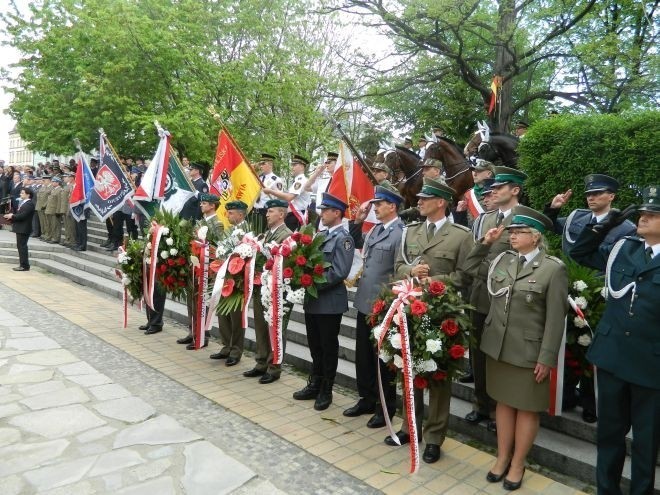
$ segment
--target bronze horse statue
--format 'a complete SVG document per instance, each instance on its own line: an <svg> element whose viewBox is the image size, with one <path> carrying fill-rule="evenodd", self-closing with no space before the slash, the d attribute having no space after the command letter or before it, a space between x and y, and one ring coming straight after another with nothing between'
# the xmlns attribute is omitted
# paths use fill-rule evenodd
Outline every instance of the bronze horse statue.
<svg viewBox="0 0 660 495"><path fill-rule="evenodd" d="M421 190L422 185L421 160L418 154L399 145L394 147L396 148L385 151L383 155L383 161L392 171L392 185L397 188L404 199L406 209L417 205L417 200L416 194Z"/></svg>
<svg viewBox="0 0 660 495"><path fill-rule="evenodd" d="M426 150L425 158L439 159L443 164L444 179L448 185L456 191L455 202L459 200L464 194L467 191L474 186L472 174L470 168L470 162L466 159L458 145L453 141L445 137L438 137L435 142L428 144Z"/></svg>

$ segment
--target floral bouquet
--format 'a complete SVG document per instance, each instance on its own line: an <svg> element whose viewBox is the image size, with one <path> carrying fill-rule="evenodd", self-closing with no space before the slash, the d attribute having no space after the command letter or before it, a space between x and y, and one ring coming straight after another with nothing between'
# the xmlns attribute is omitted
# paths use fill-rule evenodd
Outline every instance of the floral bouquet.
<svg viewBox="0 0 660 495"><path fill-rule="evenodd" d="M596 271L565 258L569 280L569 301L574 311L575 315L569 314L567 320L565 355L565 371L567 375L566 379L576 383L581 376L593 377L593 365L587 360L586 355L592 340L592 332L603 313L605 305L606 290L604 286L604 280Z"/></svg>
<svg viewBox="0 0 660 495"><path fill-rule="evenodd" d="M450 282L432 281L430 283L416 286L413 293L400 303L402 311L396 312L391 309L402 299L397 286L384 289L374 303L368 321L373 327L373 337L376 343L381 342L379 358L388 365L398 370L403 369L404 361L402 355L402 314L406 321L406 330L409 336L414 388L427 389L431 380L453 380L462 370L461 362L467 347L467 333L470 327L470 321L466 311L472 308L462 300L461 296Z"/></svg>
<svg viewBox="0 0 660 495"><path fill-rule="evenodd" d="M127 292L128 298L132 301L141 300L143 293L143 259L145 247L144 241L137 239L138 240L129 239L125 248L121 247L117 256L117 260L118 266L116 270L118 276Z"/></svg>
<svg viewBox="0 0 660 495"><path fill-rule="evenodd" d="M148 231L149 240L145 248L145 262L149 267L150 279L152 284L154 276L164 289L176 299L185 298L191 279L191 266L189 262L191 247L191 241L193 237L193 225L187 220L183 220L165 210L159 210L152 219L152 223Z"/></svg>

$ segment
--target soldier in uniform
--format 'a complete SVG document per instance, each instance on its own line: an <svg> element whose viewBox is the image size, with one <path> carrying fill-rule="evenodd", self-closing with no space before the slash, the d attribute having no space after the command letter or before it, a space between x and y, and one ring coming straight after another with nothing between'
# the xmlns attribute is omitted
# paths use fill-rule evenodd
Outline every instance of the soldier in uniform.
<svg viewBox="0 0 660 495"><path fill-rule="evenodd" d="M626 435L632 427L631 468L630 494L650 494L654 492L656 463L660 442L660 303L659 295L660 281L660 184L643 189L643 205L638 208L640 215L637 227L637 236L623 238L611 247L607 264L606 285L608 294L605 311L599 323L587 357L597 367L598 395L597 459L596 477L598 494L621 494L620 481L626 453ZM576 240L570 255L579 262L603 252L601 246L611 230L626 217L628 209L621 213L610 212L609 219L584 229Z"/></svg>
<svg viewBox="0 0 660 495"><path fill-rule="evenodd" d="M217 215L217 210L220 200L218 196L208 193L200 193L200 207L202 215L202 219L199 221L200 226L208 226L207 240L212 243L216 243L223 236L224 228Z"/></svg>
<svg viewBox="0 0 660 495"><path fill-rule="evenodd" d="M50 175L42 175L43 182L42 185L37 196L36 205L36 210L39 217L40 229L40 239L44 241L48 241L49 229L48 218L45 213L45 209L47 204L48 198L51 193L53 188Z"/></svg>
<svg viewBox="0 0 660 495"><path fill-rule="evenodd" d="M428 143L427 139L424 136L419 138L418 143L418 149L417 153L420 157L421 160L424 160L426 151L426 147Z"/></svg>
<svg viewBox="0 0 660 495"><path fill-rule="evenodd" d="M473 285L470 294L470 303L475 309L471 311L473 345L470 353L473 372L475 390L474 395L473 410L465 416L466 421L476 424L487 420L487 428L494 432L496 428L493 418L495 410L495 403L489 396L486 389L486 356L481 350L481 339L484 329L485 320L490 308L490 301L487 289L487 278L490 262L503 252L510 248L508 232L505 230L499 239L491 245L478 270L474 275ZM475 222L477 231L474 238L478 242L491 229L501 225L508 226L511 222L511 213L513 208L519 205L519 200L522 194L522 185L527 177L525 173L519 170L506 167L496 166L495 171L495 180L491 185L493 206L496 207Z"/></svg>
<svg viewBox="0 0 660 495"><path fill-rule="evenodd" d="M38 214L38 210L36 206L39 200L38 197L43 185L43 181L42 177L35 176L33 179L33 185L31 186L33 193L33 201L35 205L35 214L32 221L33 229L31 237L38 238L41 234L41 229L40 218Z"/></svg>
<svg viewBox="0 0 660 495"><path fill-rule="evenodd" d="M452 188L437 180L425 178L423 186L418 196L419 200L418 205L421 215L426 217L426 221L409 225L403 235L402 246L396 259L395 268L397 278L416 277L425 282L433 280L450 280L459 289L468 289L471 279L462 269L463 262L474 245L469 229L449 222L446 216L446 211L451 205L455 192ZM444 441L448 427L451 392L451 384L447 381L431 380L429 387L429 407L428 416L423 435L427 445L423 454L423 460L428 463L435 463L440 458L440 447ZM415 389L416 421L420 432L424 410L423 390ZM401 445L411 441L404 408L404 420L402 429L396 433ZM393 447L397 443L389 435L384 442Z"/></svg>
<svg viewBox="0 0 660 495"><path fill-rule="evenodd" d="M326 410L332 402L332 391L338 363L339 335L342 316L348 309L348 300L347 291L344 281L349 274L354 254L354 241L342 224L342 219L348 205L329 193L324 193L321 205L321 221L327 230L318 234L324 237L321 245L324 261L331 264L323 271L327 282L317 285L318 297L314 298L306 295L304 303L306 333L312 360L312 369L306 386L292 395L295 400L306 400L315 399L314 410Z"/></svg>
<svg viewBox="0 0 660 495"><path fill-rule="evenodd" d="M308 163L307 159L299 155L294 155L291 161L292 171L294 178L287 192L271 188L264 188L262 192L286 201L289 203L289 211L285 219L285 223L290 230L294 231L300 228L305 222L305 217L307 208L310 202L310 192L304 189L308 179L304 174Z"/></svg>
<svg viewBox="0 0 660 495"><path fill-rule="evenodd" d="M275 156L268 153L262 153L261 158L258 164L261 170L261 174L259 176L264 188L271 188L283 191L284 187L284 183L282 179L273 172ZM272 198L262 190L260 195L248 217L249 223L253 226L255 235L264 232L267 224L266 219L266 213L267 209L266 204Z"/></svg>
<svg viewBox="0 0 660 495"><path fill-rule="evenodd" d="M63 216L64 222L65 236L64 245L71 248L75 247L76 243L75 228L76 223L74 219L69 206L71 194L74 188L75 176L74 174L69 172L64 174L64 180L66 184L63 188L65 192L62 196L63 205L66 211Z"/></svg>
<svg viewBox="0 0 660 495"><path fill-rule="evenodd" d="M545 253L543 233L553 227L548 217L530 208L519 205L514 208L507 226L503 224L489 230L481 242L475 246L465 263L465 270L476 275L482 270L483 260L491 257L491 246L499 241L505 228L509 230L511 249L502 252L490 263L487 278L487 289L492 301L481 340L481 349L486 355L486 367L487 393L498 403L496 409L498 449L497 460L485 478L492 483L503 481L503 486L507 491L520 488L524 476L526 457L532 446L539 428L539 413L548 409L550 400L549 373L556 364L565 325L565 319L568 308L568 279L565 266L560 260Z"/></svg>
<svg viewBox="0 0 660 495"><path fill-rule="evenodd" d="M469 214L468 221L468 225L471 226L474 220L481 214L487 211L484 207L483 200L484 180L493 178L495 174L494 169L494 165L490 162L481 159L477 159L475 164L471 164L470 168L472 172L474 187L467 191L464 195L464 199L458 203L460 207L464 203Z"/></svg>
<svg viewBox="0 0 660 495"><path fill-rule="evenodd" d="M195 221L200 220L202 216L200 206L199 193L209 193L209 188L206 182L206 175L208 172L207 164L199 162L190 163L189 176L196 191L196 195L188 199L179 213L179 218Z"/></svg>
<svg viewBox="0 0 660 495"><path fill-rule="evenodd" d="M398 217L397 210L403 199L398 193L388 188L377 185L372 203L378 223L364 237L362 252L363 265L353 306L358 310L356 321L356 353L355 362L357 387L360 399L358 403L342 412L344 416L353 417L376 412L367 423L368 428L378 428L385 426L384 407L391 419L396 411L396 399L395 374L379 360L371 338L371 328L367 323L367 317L372 311L372 306L384 284L390 282L394 273L394 263L399 252L404 224ZM380 366L381 382L386 403L381 406L377 376L377 366ZM360 221L366 218L368 211L361 210L356 221Z"/></svg>
<svg viewBox="0 0 660 495"><path fill-rule="evenodd" d="M371 169L374 176L379 186L392 187L389 180L392 174L391 170L388 166L383 163L378 162L371 165Z"/></svg>
<svg viewBox="0 0 660 495"><path fill-rule="evenodd" d="M436 180L440 180L442 175L443 165L441 160L431 158L427 158L421 165L423 177Z"/></svg>
<svg viewBox="0 0 660 495"><path fill-rule="evenodd" d="M61 218L59 217L60 205L60 197L63 191L62 186L62 178L59 176L54 176L51 180L53 187L48 197L45 209L46 221L48 226L46 242L53 244L55 243L59 243L61 238Z"/></svg>
<svg viewBox="0 0 660 495"><path fill-rule="evenodd" d="M255 285L253 298L254 324L256 345L255 358L256 364L252 369L242 373L246 377L259 377L259 384L269 384L279 379L281 374L281 364L274 365L268 324L264 316L264 309L261 299L262 289L261 285ZM284 223L284 219L287 213L288 205L286 201L278 199L271 199L266 204L266 211L267 229L263 236L263 246L273 243L279 244L292 233ZM286 331L289 315L292 307L291 303L285 303L285 314L282 325L283 343L286 342Z"/></svg>
<svg viewBox="0 0 660 495"><path fill-rule="evenodd" d="M218 318L220 335L221 347L220 351L210 355L210 359L226 359L225 366L232 366L238 364L243 354L245 329L242 325L242 313L240 308L228 315L219 315ZM245 232L249 232L249 226L245 220L247 213L248 205L241 200L229 202L225 205L228 220L232 226L228 233L229 236L234 230L240 229Z"/></svg>

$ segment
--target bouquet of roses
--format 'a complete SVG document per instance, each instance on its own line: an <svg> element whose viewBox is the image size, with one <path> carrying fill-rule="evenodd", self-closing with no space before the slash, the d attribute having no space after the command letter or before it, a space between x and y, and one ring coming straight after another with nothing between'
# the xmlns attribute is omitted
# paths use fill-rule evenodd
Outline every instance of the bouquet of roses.
<svg viewBox="0 0 660 495"><path fill-rule="evenodd" d="M155 263L155 274L157 279L167 292L172 295L174 299L184 298L189 287L191 276L191 266L189 262L191 247L191 241L193 237L193 225L187 220L183 220L165 210L159 210L152 219L152 224L148 231L149 239L145 248L145 260L152 270Z"/></svg>
<svg viewBox="0 0 660 495"><path fill-rule="evenodd" d="M127 292L128 298L132 301L141 300L143 291L143 260L145 245L144 241L129 239L125 248L120 248L117 258L118 266L116 270L118 276Z"/></svg>
<svg viewBox="0 0 660 495"><path fill-rule="evenodd" d="M398 369L403 367L401 327L403 323L399 315L403 313L407 324L412 361L413 383L416 388L426 388L431 380L451 380L462 371L461 359L465 353L467 345L467 333L470 327L470 321L466 311L472 308L462 300L461 296L450 282L432 281L430 283L416 286L415 296L409 296L404 300L398 295L397 286L385 288L373 304L372 313L368 316L369 322L373 327L373 338L377 342L383 337L379 355L380 359L391 367ZM401 305L402 313L391 311L394 305Z"/></svg>
<svg viewBox="0 0 660 495"><path fill-rule="evenodd" d="M578 264L570 259L564 258L568 273L569 281L569 297L572 301L571 305L574 310L574 314L569 314L567 320L565 355L565 370L568 380L577 381L582 374L590 378L593 374L593 365L587 360L586 355L592 340L593 330L604 312L606 291L603 278L594 270Z"/></svg>

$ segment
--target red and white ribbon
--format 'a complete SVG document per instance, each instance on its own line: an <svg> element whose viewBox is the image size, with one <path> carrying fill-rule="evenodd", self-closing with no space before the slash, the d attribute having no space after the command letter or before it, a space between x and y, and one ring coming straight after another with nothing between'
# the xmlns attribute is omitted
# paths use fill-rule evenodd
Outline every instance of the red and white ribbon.
<svg viewBox="0 0 660 495"><path fill-rule="evenodd" d="M271 307L271 311L272 317L269 326L269 334L274 365L278 365L282 363L283 359L283 338L284 300L283 265L284 257L281 250L285 246L293 252L297 244L292 237L287 237L278 248L277 254L273 258L273 266L271 274L271 294L272 298Z"/></svg>
<svg viewBox="0 0 660 495"><path fill-rule="evenodd" d="M122 285L122 297L123 319L123 328L127 328L128 318L128 289L124 282L124 275L123 271L118 268L114 270L116 275L120 280ZM123 246L119 246L117 258L119 259L126 252Z"/></svg>
<svg viewBox="0 0 660 495"><path fill-rule="evenodd" d="M252 249L253 255L245 264L244 269L244 276L243 291L244 289L242 312L242 328L245 329L248 325L248 307L253 295L254 285L254 279L256 259L256 253L259 251L260 247L258 240L251 233L247 233L240 243L249 245Z"/></svg>
<svg viewBox="0 0 660 495"><path fill-rule="evenodd" d="M194 347L196 350L201 348L205 339L205 335L207 318L207 296L209 268L209 243L201 240L194 240L195 245L199 247L199 266L197 272L193 274L193 293L197 295L195 303L195 310L193 316L193 331Z"/></svg>
<svg viewBox="0 0 660 495"><path fill-rule="evenodd" d="M484 210L480 203L476 194L473 188L466 192L464 196L468 209L473 218L477 218L480 214L484 213Z"/></svg>
<svg viewBox="0 0 660 495"><path fill-rule="evenodd" d="M403 377L403 406L407 412L408 432L411 438L410 447L410 454L411 460L410 473L416 473L419 468L419 445L417 441L418 435L415 417L415 408L412 363L412 357L409 339L407 319L404 310L405 306L422 295L422 290L411 280L403 280L395 284L392 290L398 296L392 303L386 314L382 324L382 330L378 339L377 348L379 353L383 342L388 332L395 313L399 316L401 339L401 352L403 363L402 373ZM400 445L398 438L392 427L384 398L380 373L380 368L378 364L378 377L379 391L383 413L390 436L396 443Z"/></svg>
<svg viewBox="0 0 660 495"><path fill-rule="evenodd" d="M216 277L208 304L208 309L206 315L206 320L204 326L204 330L210 330L213 322L213 317L220 300L225 277L227 272L229 260L232 256L228 256L221 265L216 275Z"/></svg>
<svg viewBox="0 0 660 495"><path fill-rule="evenodd" d="M153 309L153 296L155 285L157 282L156 272L157 268L159 243L162 236L163 227L154 221L152 221L151 230L152 228L151 239L151 249L149 257L143 257L143 276L144 298L146 305L152 309ZM149 259L149 264L147 261Z"/></svg>

